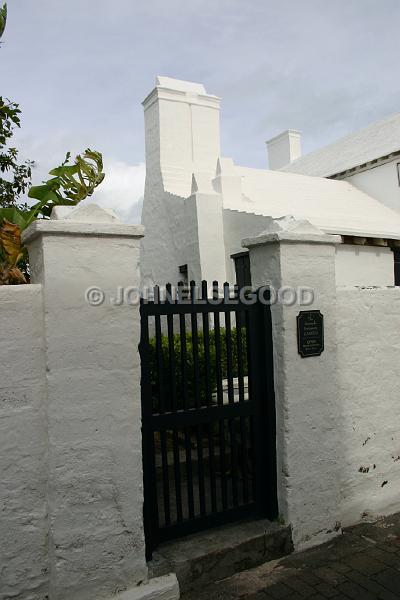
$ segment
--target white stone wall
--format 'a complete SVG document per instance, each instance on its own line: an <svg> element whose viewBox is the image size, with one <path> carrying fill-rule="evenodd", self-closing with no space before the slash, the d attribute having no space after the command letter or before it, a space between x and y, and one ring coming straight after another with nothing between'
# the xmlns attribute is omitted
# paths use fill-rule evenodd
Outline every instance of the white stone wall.
<svg viewBox="0 0 400 600"><path fill-rule="evenodd" d="M394 285L394 259L392 250L388 247L368 246L342 244L337 246L335 262L336 280L337 286L389 286Z"/></svg>
<svg viewBox="0 0 400 600"><path fill-rule="evenodd" d="M46 414L46 371L43 320L42 290L40 285L0 286L0 539L0 596L1 600L15 597L24 600L45 600L48 591L47 514L46 501L48 437Z"/></svg>
<svg viewBox="0 0 400 600"><path fill-rule="evenodd" d="M352 524L364 519L392 513L400 510L400 395L399 390L400 374L400 288L384 289L339 289L337 293L337 328L339 391L338 400L341 416L338 428L340 432L341 462L341 520L344 525Z"/></svg>
<svg viewBox="0 0 400 600"><path fill-rule="evenodd" d="M142 215L142 222L146 230L146 235L141 244L141 282L143 287L150 287L156 284L163 285L169 282L176 284L180 279L179 266L187 263L186 254L186 242L189 229L194 242L198 249L197 236L197 219L195 213L192 219L186 219L186 201L182 198L164 192L160 186L151 184L146 182L146 189Z"/></svg>
<svg viewBox="0 0 400 600"><path fill-rule="evenodd" d="M397 165L400 161L399 157L396 159L362 171L351 176L344 178L355 186L381 202L390 208L400 211L400 184L397 169Z"/></svg>
<svg viewBox="0 0 400 600"><path fill-rule="evenodd" d="M158 172L162 174L163 190L187 198L191 194L192 172L209 172L210 179L214 175L220 150L219 109L220 99L207 93L202 85L159 77L158 76L155 88L144 101L146 141L146 160L147 172L152 179ZM148 184L148 179L146 179L146 189Z"/></svg>
<svg viewBox="0 0 400 600"><path fill-rule="evenodd" d="M200 281L208 272L206 265L201 269L200 253L209 252L207 241L209 237L207 224L198 226L198 219L203 220L204 211L197 214L196 200L192 196L192 174L199 172L207 177L210 182L214 175L220 150L219 115L219 99L207 93L202 85L157 76L156 87L144 101L146 150L146 178L142 220L146 230L146 236L141 244L142 286L164 285L169 282L176 284L182 277L179 273L179 265L189 264L189 277ZM223 233L218 236L223 242Z"/></svg>
<svg viewBox="0 0 400 600"><path fill-rule="evenodd" d="M334 246L338 241L338 236L325 235L308 223L281 219L282 231L276 230L275 223L271 224L269 232L243 242L249 248L253 284L257 287L270 284L277 291L283 287L308 286L316 291L313 304L304 308L297 303L290 305L276 303L271 306L274 350L274 371L277 435L277 471L279 512L293 528L293 541L296 548L326 542L337 533L339 514L340 447L339 408L337 404L336 321ZM297 348L297 316L300 310L321 310L324 317L325 349L319 357L301 358Z"/></svg>
<svg viewBox="0 0 400 600"><path fill-rule="evenodd" d="M271 221L271 217L227 209L223 209L224 238L227 280L231 283L235 283L236 278L234 262L231 256L236 253L243 252L243 248L241 243L243 238L260 234L268 225Z"/></svg>
<svg viewBox="0 0 400 600"><path fill-rule="evenodd" d="M32 285L0 286L0 600L106 600L126 591L125 597L143 598L158 597L179 598L179 591L174 577L157 579L149 584L143 528L143 494L139 342L140 336L139 306L113 304L120 288L139 287L139 247L144 228L125 224L93 204L74 210L69 208L56 211L61 220L36 221L23 234L29 251ZM95 285L106 297L96 306L88 305L86 290Z"/></svg>
<svg viewBox="0 0 400 600"><path fill-rule="evenodd" d="M74 219L36 223L27 233L34 285L0 288L0 600L93 600L108 599L127 588L145 594L147 571L144 557L140 390L139 331L138 309L129 305L116 307L109 302L118 287L138 284L140 229L106 220L97 222L83 209ZM271 282L275 287L307 285L317 292L311 309L321 309L325 319L325 349L320 357L302 359L297 352L296 319L300 306L272 306L277 414L278 482L281 515L293 524L296 547L328 540L340 526L400 510L400 404L399 400L400 328L400 288L363 289L335 287L335 238L313 231L312 227L285 218L282 231L272 222L269 234L248 242L255 286ZM97 308L86 305L85 290L93 284L106 292L106 302ZM193 222L188 230L194 239L196 227L195 195L186 203Z"/></svg>
<svg viewBox="0 0 400 600"><path fill-rule="evenodd" d="M103 210L97 223L97 210L93 209L92 222L84 222L88 208L77 209L75 218L34 223L25 233L32 265L32 280L42 283L46 334L49 446L49 478L48 495L50 579L50 598L56 600L91 600L110 597L116 592L139 584L147 579L142 513L143 499L139 340L140 336L139 309L130 305L114 306L111 301L120 286L127 288L139 284L139 249L142 227L115 223ZM105 302L98 306L91 306L86 302L85 291L94 285L105 293Z"/></svg>
<svg viewBox="0 0 400 600"><path fill-rule="evenodd" d="M274 170L278 170L286 166L295 160L301 157L301 134L299 131L291 130L287 130L267 141L268 159L269 169Z"/></svg>

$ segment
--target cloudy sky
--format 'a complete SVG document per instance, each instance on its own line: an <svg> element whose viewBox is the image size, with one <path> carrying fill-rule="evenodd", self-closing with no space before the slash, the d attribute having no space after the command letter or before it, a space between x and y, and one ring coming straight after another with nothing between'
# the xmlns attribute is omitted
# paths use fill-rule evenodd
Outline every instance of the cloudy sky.
<svg viewBox="0 0 400 600"><path fill-rule="evenodd" d="M303 136L303 151L308 152L373 121L400 110L399 54L400 50L400 0L182 0L8 0L9 18L0 53L0 94L19 102L23 111L23 125L14 140L22 155L36 160L35 182L39 182L51 167L61 162L67 150L77 153L88 146L103 152L108 177L96 194L97 201L116 208L124 219L135 222L139 220L145 172L142 101L152 88L157 74L204 83L208 92L222 97L221 125L223 154L246 166L266 167L265 140L288 128L301 129Z"/></svg>

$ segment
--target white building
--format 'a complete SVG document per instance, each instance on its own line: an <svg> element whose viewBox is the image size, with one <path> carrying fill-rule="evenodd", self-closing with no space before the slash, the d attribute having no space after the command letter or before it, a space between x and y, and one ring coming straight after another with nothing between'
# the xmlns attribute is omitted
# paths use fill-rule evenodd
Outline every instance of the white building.
<svg viewBox="0 0 400 600"><path fill-rule="evenodd" d="M267 142L270 168L277 169L287 172L348 181L363 191L390 207L400 211L400 112L381 121L374 123L331 144L301 157L301 145L299 132L289 130Z"/></svg>
<svg viewBox="0 0 400 600"><path fill-rule="evenodd" d="M242 239L260 234L272 219L290 214L299 219L306 219L328 233L341 234L343 242L336 251L336 285L394 285L394 262L392 248L400 246L400 213L391 209L349 181L324 178L328 173L306 175L274 170L255 169L236 166L232 159L220 157L219 98L207 93L202 85L158 76L155 89L144 99L146 152L146 184L142 219L147 231L142 250L142 281L143 285L173 283L183 279L236 282L235 266L241 282L247 281L246 262L241 243ZM273 166L276 170L296 157L301 162L299 133L290 131L269 144L271 149L275 144Z"/></svg>

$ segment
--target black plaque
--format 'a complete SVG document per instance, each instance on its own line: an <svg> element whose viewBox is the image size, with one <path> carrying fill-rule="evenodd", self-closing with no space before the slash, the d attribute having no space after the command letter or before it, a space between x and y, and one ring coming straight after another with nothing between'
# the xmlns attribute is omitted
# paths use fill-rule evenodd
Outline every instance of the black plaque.
<svg viewBox="0 0 400 600"><path fill-rule="evenodd" d="M323 316L319 310L312 310L308 311L301 311L297 317L297 330L298 350L299 354L303 357L320 356L324 349L324 337Z"/></svg>

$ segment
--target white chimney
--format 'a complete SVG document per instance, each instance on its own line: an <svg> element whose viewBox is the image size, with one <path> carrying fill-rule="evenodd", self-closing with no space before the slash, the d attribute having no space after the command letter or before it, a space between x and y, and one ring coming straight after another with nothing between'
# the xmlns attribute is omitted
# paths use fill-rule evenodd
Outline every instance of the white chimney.
<svg viewBox="0 0 400 600"><path fill-rule="evenodd" d="M277 170L289 164L301 156L301 132L290 129L283 132L277 136L271 139L266 142L267 146L268 154L269 169L273 170Z"/></svg>
<svg viewBox="0 0 400 600"><path fill-rule="evenodd" d="M219 120L220 98L207 93L203 85L171 78L158 76L156 80L156 87L143 102L145 114L146 177L161 173L165 190L184 197L191 194L192 172L208 172L211 180L214 176L217 162L220 152L220 139Z"/></svg>

